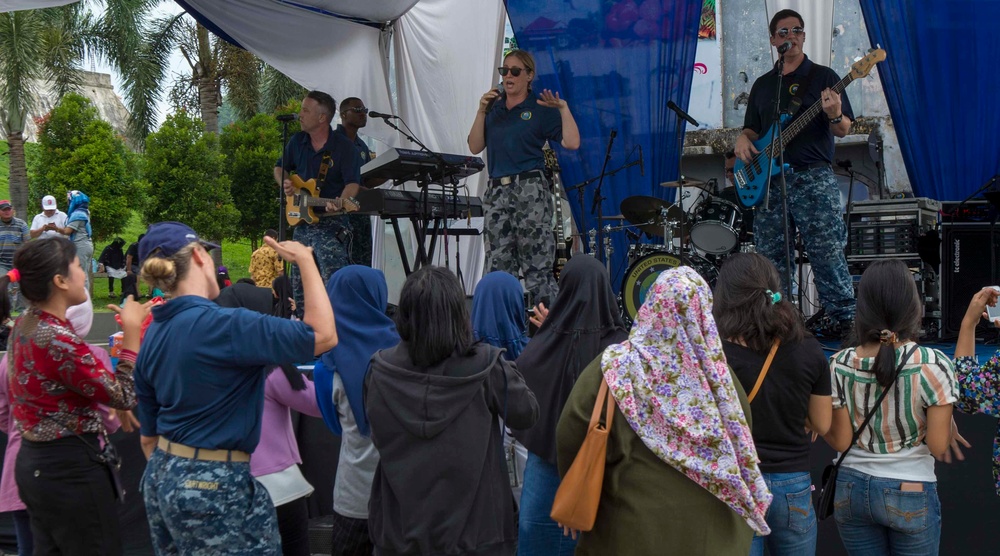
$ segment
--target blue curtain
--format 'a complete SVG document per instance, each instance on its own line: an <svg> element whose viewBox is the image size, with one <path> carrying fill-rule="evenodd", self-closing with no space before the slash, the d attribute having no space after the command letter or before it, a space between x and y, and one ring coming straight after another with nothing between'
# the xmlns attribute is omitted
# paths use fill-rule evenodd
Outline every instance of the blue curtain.
<svg viewBox="0 0 1000 556"><path fill-rule="evenodd" d="M1000 19L1000 0L943 0L920 2L909 0L861 0L861 6L872 45L879 45L887 50L887 61L877 66L913 190L916 195L942 200L963 200L1000 171L1000 106L996 100L1000 85L1000 74L997 70L1000 40L997 24Z"/></svg>
<svg viewBox="0 0 1000 556"><path fill-rule="evenodd" d="M608 171L638 159L637 145L643 145L645 177L637 166L603 180L603 215L619 215L621 201L636 194L672 200L675 190L658 187L659 182L677 179L681 145L677 141L677 117L665 107L670 100L685 108L688 104L703 0L668 0L577 2L590 7L599 6L596 12L574 6L573 0L564 0L564 9L539 15L539 0L506 0L507 10L519 47L535 55L537 67L533 90L552 89L566 99L581 131L581 148L570 152L555 144L566 188L601 174L611 130L617 130ZM591 209L596 183L585 188L583 215L575 192L570 194L574 215L584 231L598 226ZM613 236L612 276L616 289L624 275L627 243L624 232L615 232ZM556 1L545 2L551 8Z"/></svg>

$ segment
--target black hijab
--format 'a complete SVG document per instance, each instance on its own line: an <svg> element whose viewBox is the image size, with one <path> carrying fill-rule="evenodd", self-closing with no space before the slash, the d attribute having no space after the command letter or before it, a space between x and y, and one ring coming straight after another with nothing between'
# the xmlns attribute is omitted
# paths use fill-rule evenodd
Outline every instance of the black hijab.
<svg viewBox="0 0 1000 556"><path fill-rule="evenodd" d="M219 306L231 308L243 308L267 315L272 314L273 297L271 289L259 287L244 283L237 283L223 289L215 301ZM280 366L293 390L304 390L306 386L301 372L293 365L286 364Z"/></svg>
<svg viewBox="0 0 1000 556"><path fill-rule="evenodd" d="M288 300L293 297L293 291L290 279L285 275L279 275L272 283L272 288L274 297L273 302L273 310L271 314L283 318L290 318L294 313L291 308L291 302Z"/></svg>
<svg viewBox="0 0 1000 556"><path fill-rule="evenodd" d="M545 321L517 359L517 366L538 401L540 412L539 419L530 430L514 431L514 436L533 453L556 465L556 428L564 406L577 379L585 367L601 354L608 345L627 339L628 330L623 322L609 276L603 265L591 256L579 255L570 259L561 273L558 294Z"/></svg>

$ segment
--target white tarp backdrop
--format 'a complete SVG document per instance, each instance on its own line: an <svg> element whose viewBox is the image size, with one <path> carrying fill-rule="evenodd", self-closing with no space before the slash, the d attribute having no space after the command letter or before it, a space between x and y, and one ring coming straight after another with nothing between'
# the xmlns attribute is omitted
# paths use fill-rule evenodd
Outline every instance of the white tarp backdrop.
<svg viewBox="0 0 1000 556"><path fill-rule="evenodd" d="M492 86L502 51L505 11L502 1L434 0L357 3L346 0L309 1L296 5L270 0L187 0L188 4L248 50L307 88L327 91L339 100L349 96L358 96L373 110L398 114L427 147L437 152L468 154L466 138L482 94ZM482 274L484 250L481 236L462 236L460 258L467 291L471 293ZM377 225L375 237L375 267L383 260L392 293L404 278L395 256L396 247L384 245L385 235ZM363 133L377 140L376 153L380 154L389 146L418 148L378 119L371 118ZM301 7L301 4L370 21L390 21L380 29ZM470 195L480 196L487 180L485 171L464 181ZM445 250L440 239L435 263L444 264ZM453 237L449 242L451 267L455 269L455 245Z"/></svg>

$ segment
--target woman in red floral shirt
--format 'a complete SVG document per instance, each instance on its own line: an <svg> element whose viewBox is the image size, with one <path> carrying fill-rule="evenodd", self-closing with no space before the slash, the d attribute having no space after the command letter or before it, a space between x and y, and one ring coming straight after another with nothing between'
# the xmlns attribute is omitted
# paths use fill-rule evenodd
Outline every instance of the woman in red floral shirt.
<svg viewBox="0 0 1000 556"><path fill-rule="evenodd" d="M132 371L139 345L139 329L149 307L130 301L120 312L124 332L123 349L116 369L108 369L94 355L83 339L76 335L66 319L67 308L87 300L84 275L74 245L63 237L35 240L19 248L14 257L14 269L0 279L0 292L5 292L8 282L19 282L22 295L32 304L16 321L8 346L11 364L7 376L12 417L24 440L15 465L15 476L21 496L28 509L37 554L112 555L122 554L112 473L103 461L99 435L105 434L98 404L128 411L136 405ZM0 294L0 318L7 319L10 306L5 294Z"/></svg>

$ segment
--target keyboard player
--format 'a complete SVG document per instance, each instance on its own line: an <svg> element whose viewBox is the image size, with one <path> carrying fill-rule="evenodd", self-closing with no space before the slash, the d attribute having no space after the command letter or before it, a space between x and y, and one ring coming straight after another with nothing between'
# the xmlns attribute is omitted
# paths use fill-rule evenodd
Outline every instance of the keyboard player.
<svg viewBox="0 0 1000 556"><path fill-rule="evenodd" d="M556 297L557 287L552 270L555 253L555 242L551 229L553 209L549 184L544 172L543 144L548 140L559 143L565 148L574 150L580 147L580 137L577 125L567 104L557 93L544 89L540 95L531 90L531 82L535 75L535 62L531 54L522 50L513 50L507 55L498 71L503 81L499 89L491 89L482 96L468 139L470 151L475 155L488 148L489 185L483 197L486 258L486 271L501 270L522 278L526 289L531 292L534 299L547 304Z"/></svg>

